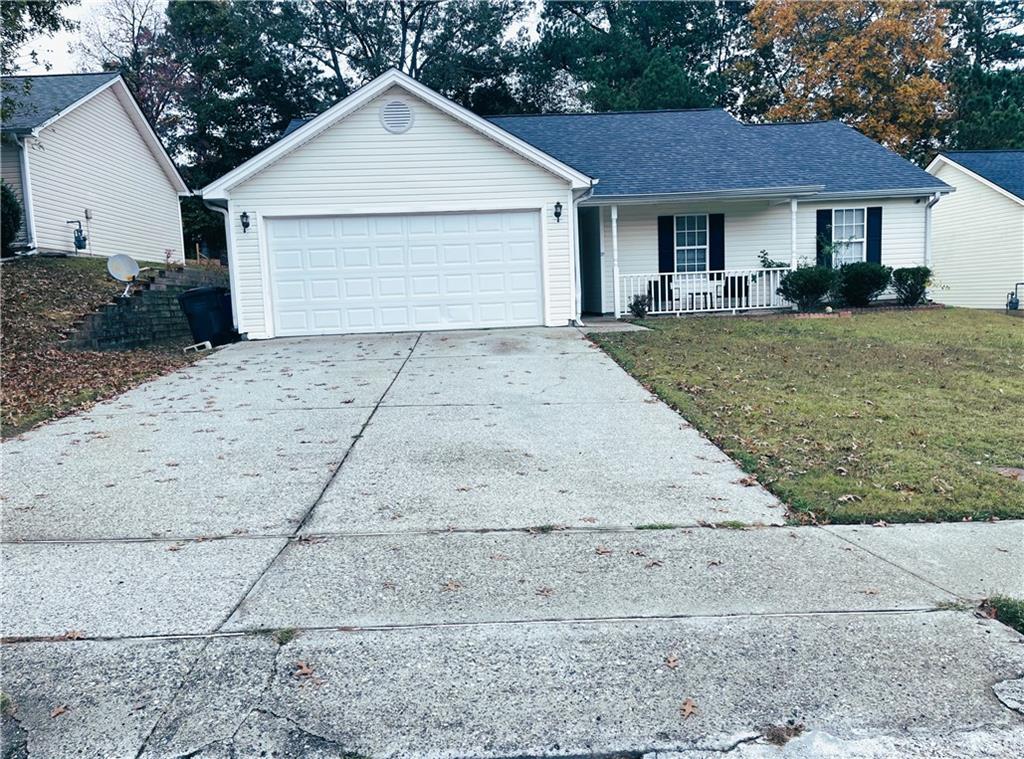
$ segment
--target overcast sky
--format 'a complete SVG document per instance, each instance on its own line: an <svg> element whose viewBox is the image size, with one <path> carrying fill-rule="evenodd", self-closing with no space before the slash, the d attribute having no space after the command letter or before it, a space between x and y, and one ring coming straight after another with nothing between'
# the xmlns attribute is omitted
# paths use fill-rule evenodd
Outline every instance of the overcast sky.
<svg viewBox="0 0 1024 759"><path fill-rule="evenodd" d="M76 58L68 49L77 40L77 32L63 32L57 35L32 39L23 49L18 59L19 73L41 74L48 73L75 73L78 68ZM86 18L95 7L100 4L100 0L82 0L81 4L67 8L64 13L65 17L78 22ZM30 54L34 49L39 55L39 65L33 65ZM45 69L47 62L51 65L50 70Z"/></svg>

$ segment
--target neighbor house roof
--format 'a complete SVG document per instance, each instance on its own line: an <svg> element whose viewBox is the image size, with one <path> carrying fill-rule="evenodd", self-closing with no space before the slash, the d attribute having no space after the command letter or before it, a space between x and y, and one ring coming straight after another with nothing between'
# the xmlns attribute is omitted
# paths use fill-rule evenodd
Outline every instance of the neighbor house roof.
<svg viewBox="0 0 1024 759"><path fill-rule="evenodd" d="M951 191L950 187L915 165L844 124L835 121L794 124L746 125L719 109L585 114L563 114L490 117L491 122L599 181L593 192L593 199L636 196L762 193L773 190L829 195L890 193L913 194Z"/></svg>
<svg viewBox="0 0 1024 759"><path fill-rule="evenodd" d="M12 102L9 116L2 124L2 132L35 137L43 129L89 100L100 92L110 88L125 109L140 135L180 195L191 194L179 171L118 71L78 74L17 76L4 78L2 90L4 99Z"/></svg>
<svg viewBox="0 0 1024 759"><path fill-rule="evenodd" d="M1009 150L949 151L941 155L1024 201L1024 150Z"/></svg>
<svg viewBox="0 0 1024 759"><path fill-rule="evenodd" d="M42 125L84 98L103 85L119 77L118 71L80 74L21 76L3 78L3 97L12 103L11 116L2 123L3 130L18 133L27 133Z"/></svg>

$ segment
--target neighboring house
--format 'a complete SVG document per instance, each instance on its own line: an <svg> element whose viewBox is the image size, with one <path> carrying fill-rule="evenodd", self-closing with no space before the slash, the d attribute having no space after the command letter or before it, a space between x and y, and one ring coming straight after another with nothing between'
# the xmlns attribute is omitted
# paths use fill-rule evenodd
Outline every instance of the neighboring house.
<svg viewBox="0 0 1024 759"><path fill-rule="evenodd" d="M799 125L747 126L720 110L480 118L398 71L390 71L304 124L293 124L277 143L203 189L204 202L225 214L237 328L251 338L310 334L569 324L587 313L623 313L632 295L650 295L655 313L781 307L777 282L788 267L834 253L835 263L871 259L899 268L927 261L929 205L950 187L850 128L834 122ZM783 266L763 269L760 252Z"/></svg>
<svg viewBox="0 0 1024 759"><path fill-rule="evenodd" d="M930 173L956 189L955 194L942 200L934 209L933 229L935 238L932 261L936 290L932 293L935 299L949 305L977 308L1000 309L1005 307L1008 293L1014 290L1015 284L1024 282L1024 150L998 151L955 151L939 154L927 168Z"/></svg>
<svg viewBox="0 0 1024 759"><path fill-rule="evenodd" d="M79 221L87 238L86 249L77 252L108 256L120 253L148 261L182 260L184 252L179 197L190 192L122 79L116 72L91 74L49 75L4 78L3 94L14 106L2 126L0 153L3 180L13 187L25 207L20 248L45 252L75 252L74 231Z"/></svg>

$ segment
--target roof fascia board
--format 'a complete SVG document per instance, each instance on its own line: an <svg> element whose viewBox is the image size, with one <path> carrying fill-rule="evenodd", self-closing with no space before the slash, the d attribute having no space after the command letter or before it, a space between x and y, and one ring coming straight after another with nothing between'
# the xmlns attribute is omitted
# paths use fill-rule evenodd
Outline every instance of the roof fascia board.
<svg viewBox="0 0 1024 759"><path fill-rule="evenodd" d="M819 185L802 186L695 192L663 193L616 195L593 195L579 202L581 206L648 204L664 202L742 199L764 199L817 196L823 186Z"/></svg>
<svg viewBox="0 0 1024 759"><path fill-rule="evenodd" d="M389 88L397 85L516 153L571 182L574 187L588 187L596 181L447 99L399 71L392 69L359 89L254 157L203 188L200 193L205 197L223 198L225 192L319 134L327 128L352 113Z"/></svg>
<svg viewBox="0 0 1024 759"><path fill-rule="evenodd" d="M959 170L993 190L1023 206L1024 204L1024 199L1007 190L964 166L953 159L939 153L926 169L930 173L934 175L937 170L944 164L952 166Z"/></svg>

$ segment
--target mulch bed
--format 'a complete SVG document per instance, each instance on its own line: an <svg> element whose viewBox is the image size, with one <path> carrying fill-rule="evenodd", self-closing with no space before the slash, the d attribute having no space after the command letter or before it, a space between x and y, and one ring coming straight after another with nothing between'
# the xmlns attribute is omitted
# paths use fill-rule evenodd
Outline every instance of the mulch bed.
<svg viewBox="0 0 1024 759"><path fill-rule="evenodd" d="M174 370L195 359L182 354L180 346L162 346L123 352L90 352L66 350L61 346L78 318L99 308L120 292L120 286L106 276L105 259L35 257L5 262L0 268L0 287L2 291L0 335L0 354L3 366L0 375L0 420L4 437L23 431L45 419L63 415L118 394L147 380Z"/></svg>

